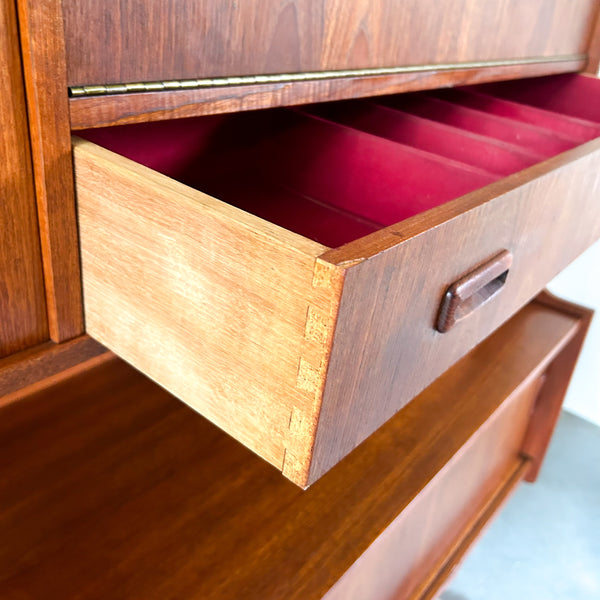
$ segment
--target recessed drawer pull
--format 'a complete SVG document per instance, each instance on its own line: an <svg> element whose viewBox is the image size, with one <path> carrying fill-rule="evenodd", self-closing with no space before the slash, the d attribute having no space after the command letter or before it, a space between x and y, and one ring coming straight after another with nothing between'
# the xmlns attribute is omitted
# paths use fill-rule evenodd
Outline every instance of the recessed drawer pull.
<svg viewBox="0 0 600 600"><path fill-rule="evenodd" d="M451 285L446 292L441 304L436 329L442 333L447 332L459 321L465 318L496 295L505 284L512 261L512 254L508 250L504 250Z"/></svg>

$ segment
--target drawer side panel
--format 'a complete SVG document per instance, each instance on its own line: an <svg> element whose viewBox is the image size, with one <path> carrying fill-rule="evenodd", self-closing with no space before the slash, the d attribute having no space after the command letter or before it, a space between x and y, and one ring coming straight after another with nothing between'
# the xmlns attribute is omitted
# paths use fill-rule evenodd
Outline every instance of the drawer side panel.
<svg viewBox="0 0 600 600"><path fill-rule="evenodd" d="M281 230L279 239L268 233L276 228L227 205L88 142L76 141L74 152L86 324L88 333L277 467L283 467L286 444L293 444L293 455L286 460L290 477L303 483L316 422L314 415L320 402L326 355L329 348L339 282L322 274L336 270L327 264L315 272L316 257L324 247Z"/></svg>

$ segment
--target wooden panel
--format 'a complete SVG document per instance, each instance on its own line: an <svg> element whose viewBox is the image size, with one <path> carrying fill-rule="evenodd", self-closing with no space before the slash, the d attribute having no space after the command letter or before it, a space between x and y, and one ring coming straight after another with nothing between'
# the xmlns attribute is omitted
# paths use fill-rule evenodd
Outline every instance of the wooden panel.
<svg viewBox="0 0 600 600"><path fill-rule="evenodd" d="M54 342L64 341L83 334L83 321L76 221L74 201L65 59L60 7L55 0L24 0L19 2L19 20L24 66L38 214L41 241L50 336Z"/></svg>
<svg viewBox="0 0 600 600"><path fill-rule="evenodd" d="M523 461L520 451L531 409L539 388L540 379L534 379L507 400L494 416L482 426L454 458L436 475L417 498L414 504L409 505L346 573L326 596L326 600L378 600L383 599L406 600L415 597L415 593L435 565L446 557L458 538L471 528L471 521L491 499L496 497L499 487L519 469Z"/></svg>
<svg viewBox="0 0 600 600"><path fill-rule="evenodd" d="M41 259L36 216L26 110L14 3L10 0L1 0L0 5L0 73L3 83L2 102L0 106L0 333L0 358L46 340L48 334Z"/></svg>
<svg viewBox="0 0 600 600"><path fill-rule="evenodd" d="M334 268L315 262L325 247L259 219L88 142L78 140L74 149L87 332L218 424L299 483L305 482L309 452L314 434L315 412L320 397L341 282Z"/></svg>
<svg viewBox="0 0 600 600"><path fill-rule="evenodd" d="M599 8L594 27L591 34L588 50L588 62L585 69L586 72L596 76L600 75L600 10Z"/></svg>
<svg viewBox="0 0 600 600"><path fill-rule="evenodd" d="M564 267L600 237L600 138L463 197L323 255L323 259L347 268L316 441L310 481L319 476L390 417L427 385L534 296ZM514 258L506 283L500 293L447 333L440 334L434 328L441 300L450 284L503 249L511 251Z"/></svg>
<svg viewBox="0 0 600 600"><path fill-rule="evenodd" d="M527 481L534 482L538 475L553 432L560 414L562 403L586 335L594 313L589 309L570 303L545 292L536 297L536 302L559 310L580 319L580 324L577 333L545 373L545 381L540 394L536 402L522 452L531 459L531 464L526 476Z"/></svg>
<svg viewBox="0 0 600 600"><path fill-rule="evenodd" d="M57 382L57 378L66 378L74 374L74 370L80 370L88 367L91 359L110 353L98 343L87 336L82 336L73 340L59 344L48 342L5 358L0 363L0 406L10 403L32 393L38 388L47 387Z"/></svg>
<svg viewBox="0 0 600 600"><path fill-rule="evenodd" d="M300 490L265 463L122 362L115 361L2 409L0 423L1 510L0 525L4 542L0 547L0 596L9 600L28 597L48 600L83 597L89 600L112 598L157 600L169 597L196 600L266 599L305 600L321 598L405 507L415 502L426 486L506 399L536 378L577 329L577 319L540 305L528 306L460 362L337 467L307 491ZM412 544L419 546L421 528L418 522ZM470 483L475 473L464 473Z"/></svg>
<svg viewBox="0 0 600 600"><path fill-rule="evenodd" d="M339 79L314 80L284 83L244 85L191 90L120 94L70 98L70 110L71 126L77 129L187 117L210 114L252 110L277 106L302 104L395 93L455 85L462 85L580 70L585 64L584 59L542 63L446 70L437 69L426 71L374 77L347 77Z"/></svg>
<svg viewBox="0 0 600 600"><path fill-rule="evenodd" d="M68 64L67 79L69 85L133 82L271 73L284 73L478 61L513 58L585 54L598 0L528 0L497 0L483 4L477 0L426 0L351 0L282 0L237 2L181 0L150 4L145 0L125 0L109 4L85 0L63 0Z"/></svg>
<svg viewBox="0 0 600 600"><path fill-rule="evenodd" d="M521 482L526 471L530 466L528 460L524 460L513 472L509 471L508 476L499 491L480 507L479 511L473 515L471 526L466 529L461 536L456 539L456 543L445 557L440 561L439 566L424 579L415 596L415 600L436 600L442 587L446 585L453 573L472 546L511 496L516 489L517 484Z"/></svg>

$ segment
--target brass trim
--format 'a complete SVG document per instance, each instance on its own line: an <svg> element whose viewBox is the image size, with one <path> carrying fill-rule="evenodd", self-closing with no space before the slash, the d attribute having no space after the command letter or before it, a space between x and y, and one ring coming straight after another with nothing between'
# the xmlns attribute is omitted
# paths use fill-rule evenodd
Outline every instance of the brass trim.
<svg viewBox="0 0 600 600"><path fill-rule="evenodd" d="M224 77L216 78L192 79L98 85L72 86L69 91L71 97L95 96L134 93L169 91L262 84L284 84L296 82L346 78L394 75L398 74L468 69L562 62L583 61L587 60L587 54L571 55L468 62L459 63L432 64L395 67L369 68L296 73Z"/></svg>

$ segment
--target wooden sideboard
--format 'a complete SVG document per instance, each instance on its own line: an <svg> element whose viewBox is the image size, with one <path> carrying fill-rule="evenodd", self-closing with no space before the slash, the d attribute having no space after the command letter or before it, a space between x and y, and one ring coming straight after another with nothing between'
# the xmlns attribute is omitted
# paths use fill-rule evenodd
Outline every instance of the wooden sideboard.
<svg viewBox="0 0 600 600"><path fill-rule="evenodd" d="M168 591L175 598L432 598L482 528L521 478L535 479L592 313L541 293L547 282L600 236L599 80L600 4L597 0L395 2L389 1L162 2L124 0L116 5L68 0L2 0L0 62L9 88L0 115L2 146L0 384L6 504L0 515L7 538L0 583L3 598L163 598ZM264 458L270 466L113 355L107 347ZM283 203L299 202L296 213L280 210Z"/></svg>

